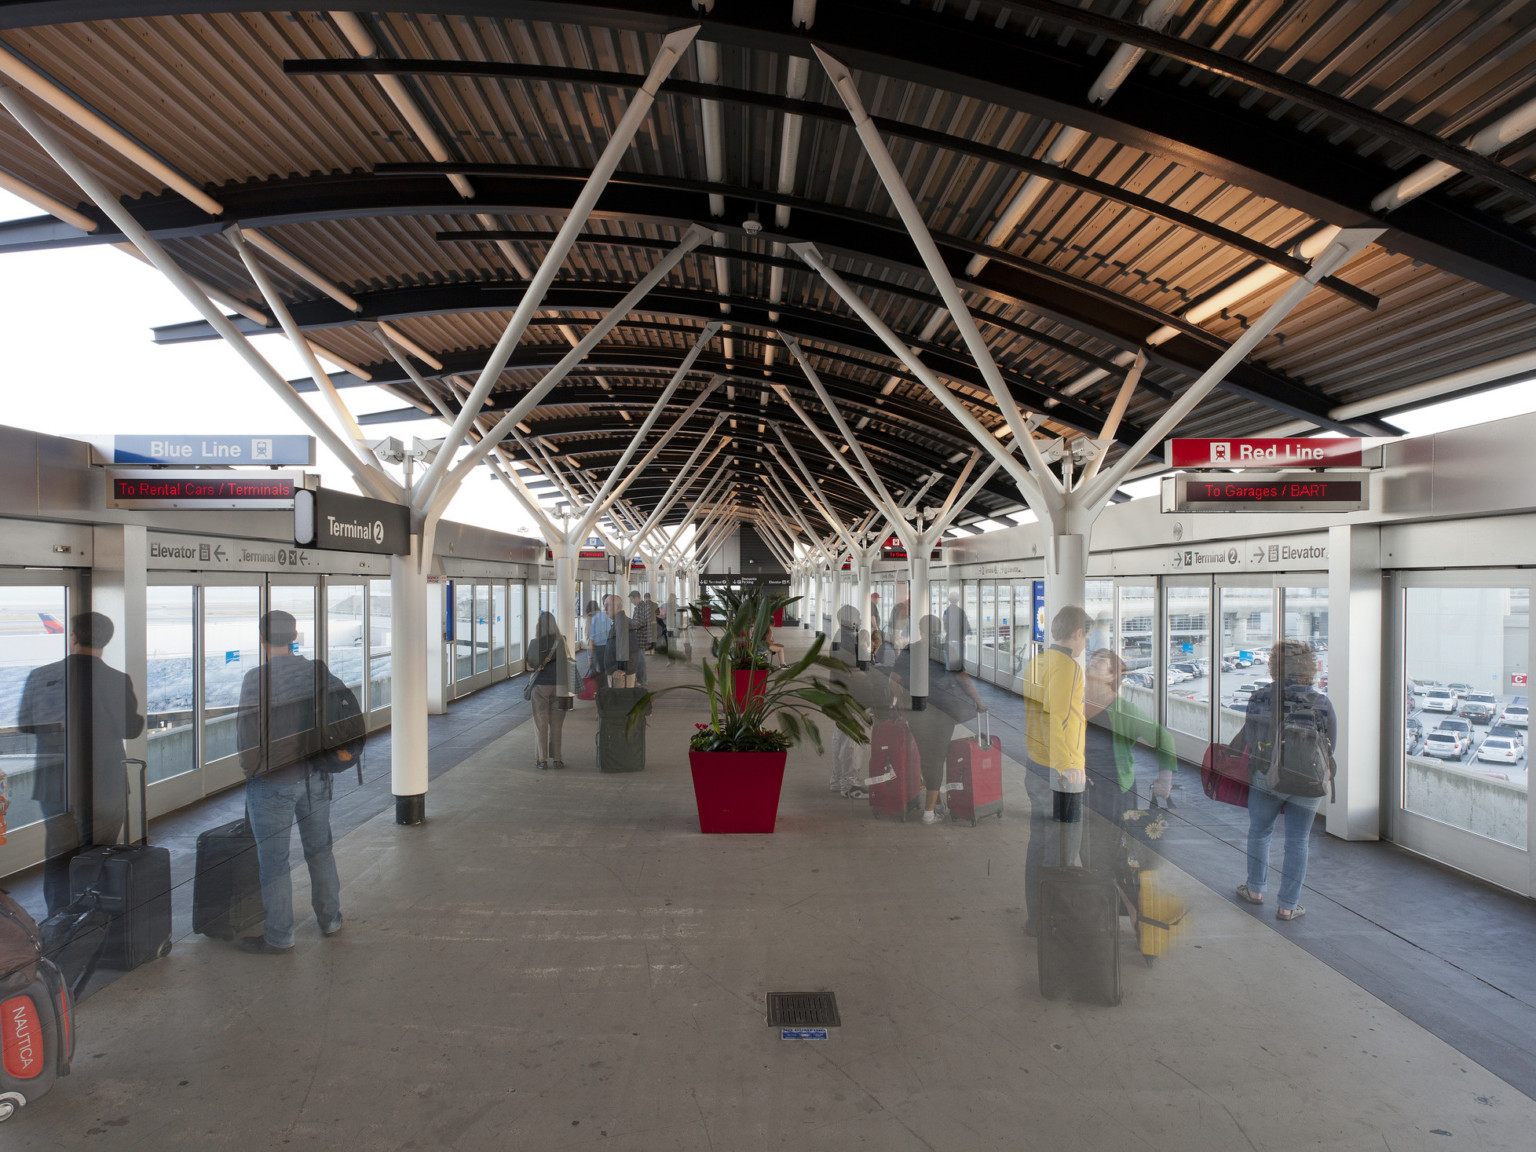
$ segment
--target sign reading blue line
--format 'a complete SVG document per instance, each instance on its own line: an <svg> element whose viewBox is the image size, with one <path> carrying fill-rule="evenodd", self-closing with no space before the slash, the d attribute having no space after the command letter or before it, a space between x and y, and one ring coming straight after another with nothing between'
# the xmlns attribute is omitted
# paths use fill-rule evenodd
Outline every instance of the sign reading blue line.
<svg viewBox="0 0 1536 1152"><path fill-rule="evenodd" d="M824 1040L828 1038L828 1029L824 1027L800 1027L796 1028L781 1028L781 1039L789 1040L818 1039Z"/></svg>
<svg viewBox="0 0 1536 1152"><path fill-rule="evenodd" d="M312 466L315 461L315 441L313 437L298 435L247 436L188 436L178 435L156 436L120 435L113 437L113 463L118 464L140 464L194 466L271 465L278 466Z"/></svg>

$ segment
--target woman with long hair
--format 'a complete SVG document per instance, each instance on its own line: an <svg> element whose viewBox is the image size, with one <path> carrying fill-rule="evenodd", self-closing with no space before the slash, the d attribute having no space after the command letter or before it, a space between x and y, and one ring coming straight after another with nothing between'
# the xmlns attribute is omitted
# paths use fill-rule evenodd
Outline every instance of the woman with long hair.
<svg viewBox="0 0 1536 1152"><path fill-rule="evenodd" d="M538 618L529 653L529 665L534 671L531 699L536 729L536 764L539 769L563 769L561 742L563 724L567 706L557 695L558 686L566 683L569 675L569 652L553 612L543 611Z"/></svg>

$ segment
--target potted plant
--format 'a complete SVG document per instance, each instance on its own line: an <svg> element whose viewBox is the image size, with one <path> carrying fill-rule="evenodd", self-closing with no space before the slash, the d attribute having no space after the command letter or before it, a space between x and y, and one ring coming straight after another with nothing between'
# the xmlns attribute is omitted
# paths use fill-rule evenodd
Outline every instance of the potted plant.
<svg viewBox="0 0 1536 1152"><path fill-rule="evenodd" d="M723 635L711 658L702 662L702 683L676 686L645 695L628 714L631 731L641 722L654 698L678 690L704 693L710 705L710 723L700 724L690 742L689 758L701 828L705 833L773 832L788 750L804 738L821 752L821 734L812 717L822 715L857 743L867 743L871 716L853 697L829 681L805 674L815 666L839 672L848 666L821 654L823 638L818 636L804 656L781 670L740 666L765 648L773 614L792 600L782 595L727 593ZM747 691L738 693L735 682L738 671L762 678Z"/></svg>

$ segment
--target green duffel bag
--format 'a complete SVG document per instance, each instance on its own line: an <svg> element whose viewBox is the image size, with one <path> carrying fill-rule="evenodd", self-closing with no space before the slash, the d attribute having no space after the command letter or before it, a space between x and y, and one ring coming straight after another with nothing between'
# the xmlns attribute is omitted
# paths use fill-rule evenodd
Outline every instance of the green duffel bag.
<svg viewBox="0 0 1536 1152"><path fill-rule="evenodd" d="M645 725L638 724L632 736L625 731L629 714L637 702L647 693L647 689L639 687L622 688L600 688L597 693L598 725L597 737L599 769L603 772L637 772L644 770L646 754Z"/></svg>

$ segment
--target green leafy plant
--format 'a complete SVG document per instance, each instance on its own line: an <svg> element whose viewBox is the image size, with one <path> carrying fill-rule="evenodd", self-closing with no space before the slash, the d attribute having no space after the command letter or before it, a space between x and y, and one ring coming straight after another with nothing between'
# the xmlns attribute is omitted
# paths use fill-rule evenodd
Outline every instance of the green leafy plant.
<svg viewBox="0 0 1536 1152"><path fill-rule="evenodd" d="M698 725L689 749L696 751L781 752L807 738L819 753L823 747L815 715L832 721L836 728L858 743L867 743L871 714L831 680L806 675L813 667L844 673L849 667L841 661L820 654L825 638L818 636L804 656L788 667L772 672L759 688L738 701L734 672L765 670L767 641L775 613L798 599L779 594L720 590L725 612L722 634L711 659L701 662L703 683L673 686L641 697L629 714L627 723L630 733L642 722L655 698L677 690L704 693L710 704L710 723ZM700 606L692 605L696 623L702 621Z"/></svg>

